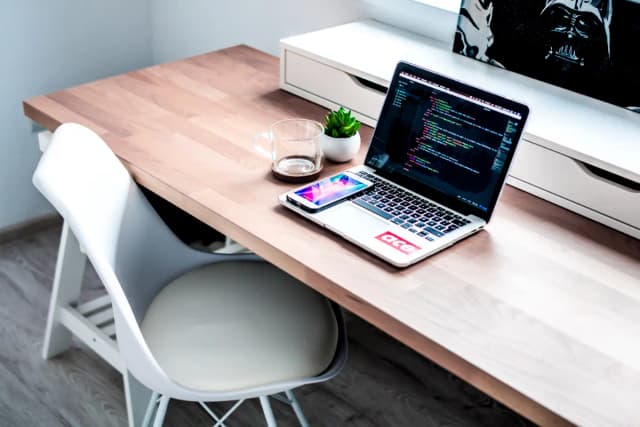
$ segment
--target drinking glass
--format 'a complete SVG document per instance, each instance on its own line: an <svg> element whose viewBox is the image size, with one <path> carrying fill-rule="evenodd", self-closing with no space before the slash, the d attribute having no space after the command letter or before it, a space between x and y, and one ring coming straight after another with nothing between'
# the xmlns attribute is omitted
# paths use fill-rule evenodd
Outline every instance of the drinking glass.
<svg viewBox="0 0 640 427"><path fill-rule="evenodd" d="M318 176L322 168L322 150L320 144L320 138L324 130L322 124L316 121L302 118L292 118L279 121L271 125L269 131L257 135L254 141L254 148L259 152L272 160L272 172L278 178L292 182L300 182L313 179Z"/></svg>

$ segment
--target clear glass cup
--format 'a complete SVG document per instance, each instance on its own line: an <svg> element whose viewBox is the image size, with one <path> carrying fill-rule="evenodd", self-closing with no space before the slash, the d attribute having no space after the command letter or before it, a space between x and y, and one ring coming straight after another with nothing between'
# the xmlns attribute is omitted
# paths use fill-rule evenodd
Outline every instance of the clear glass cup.
<svg viewBox="0 0 640 427"><path fill-rule="evenodd" d="M313 120L298 118L292 118L279 121L271 125L269 131L257 135L254 140L254 149L272 160L272 171L276 177L290 181L294 180L298 181L306 178L311 179L319 174L322 167L322 151L320 143L320 138L324 131L322 124Z"/></svg>

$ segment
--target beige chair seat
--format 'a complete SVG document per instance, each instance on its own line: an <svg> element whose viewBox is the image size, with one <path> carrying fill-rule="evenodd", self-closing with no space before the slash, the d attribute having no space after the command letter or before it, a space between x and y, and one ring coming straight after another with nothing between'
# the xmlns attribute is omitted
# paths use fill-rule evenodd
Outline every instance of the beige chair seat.
<svg viewBox="0 0 640 427"><path fill-rule="evenodd" d="M316 376L328 367L336 352L339 327L328 301L314 291L285 273L266 264L242 261L211 264L189 272L170 283L154 298L145 315L141 329L148 347L158 363L171 379L183 386L197 390L220 391L248 388L285 381Z"/></svg>

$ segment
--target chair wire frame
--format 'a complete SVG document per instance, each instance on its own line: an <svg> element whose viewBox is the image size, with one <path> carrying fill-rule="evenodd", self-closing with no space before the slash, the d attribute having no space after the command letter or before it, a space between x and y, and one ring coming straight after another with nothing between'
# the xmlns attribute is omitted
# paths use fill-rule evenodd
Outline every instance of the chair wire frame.
<svg viewBox="0 0 640 427"><path fill-rule="evenodd" d="M260 396L259 398L268 427L275 427L277 426L273 412L269 401L269 397L291 406L299 422L301 427L309 427L309 424L296 397L291 389L284 392L268 396ZM153 392L146 409L143 421L141 427L161 427L163 423L169 400L167 396L161 396L158 392ZM215 423L212 427L227 427L225 422L246 399L240 399L225 413L220 417L208 406L206 402L197 402L212 419Z"/></svg>

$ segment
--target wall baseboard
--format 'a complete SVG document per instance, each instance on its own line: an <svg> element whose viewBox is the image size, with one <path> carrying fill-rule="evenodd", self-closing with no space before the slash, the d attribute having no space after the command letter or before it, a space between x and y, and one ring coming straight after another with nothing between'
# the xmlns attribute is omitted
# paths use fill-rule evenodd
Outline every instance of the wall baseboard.
<svg viewBox="0 0 640 427"><path fill-rule="evenodd" d="M35 233L55 226L62 225L63 221L61 217L56 213L48 214L6 227L0 229L0 244L4 244L13 240L27 236Z"/></svg>

